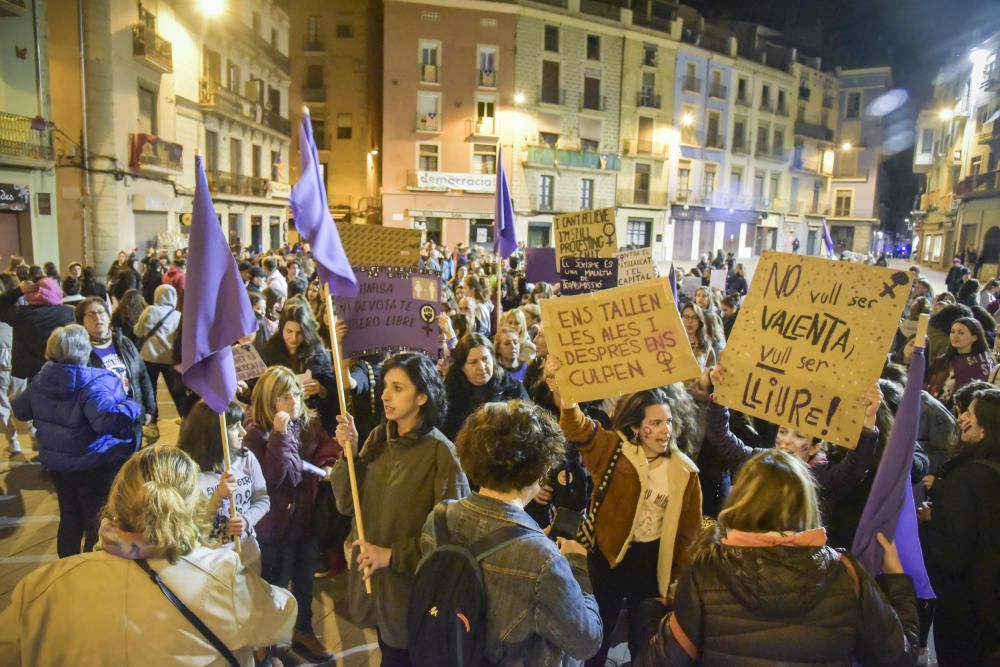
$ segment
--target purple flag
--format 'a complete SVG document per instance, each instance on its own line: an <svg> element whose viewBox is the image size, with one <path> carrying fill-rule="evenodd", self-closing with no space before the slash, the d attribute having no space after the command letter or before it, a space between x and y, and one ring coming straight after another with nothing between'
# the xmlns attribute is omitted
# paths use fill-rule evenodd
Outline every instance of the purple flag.
<svg viewBox="0 0 1000 667"><path fill-rule="evenodd" d="M827 250L828 257L833 257L835 253L834 244L826 219L822 219L823 240Z"/></svg>
<svg viewBox="0 0 1000 667"><path fill-rule="evenodd" d="M679 301L678 288L676 278L676 271L673 263L670 264L669 281L673 298L678 312L680 312L681 306Z"/></svg>
<svg viewBox="0 0 1000 667"><path fill-rule="evenodd" d="M851 551L868 571L875 575L881 572L883 551L876 538L876 533L881 532L890 540L894 540L905 572L912 578L918 599L931 599L935 597L925 568L917 530L917 521L910 479L910 474L918 431L921 407L921 392L924 382L926 362L923 348L915 348L909 367L906 387L857 529Z"/></svg>
<svg viewBox="0 0 1000 667"><path fill-rule="evenodd" d="M497 162L495 210L495 247L500 257L506 259L517 250L517 243L514 214L509 187L504 168L502 154L502 148L498 146L497 155Z"/></svg>
<svg viewBox="0 0 1000 667"><path fill-rule="evenodd" d="M257 322L236 263L224 234L212 202L201 157L195 156L196 182L187 260L187 270L182 319L182 367L184 383L201 397L213 411L222 414L235 396L237 383L231 348L239 339L256 332Z"/></svg>
<svg viewBox="0 0 1000 667"><path fill-rule="evenodd" d="M299 179L292 189L290 199L296 230L312 245L312 254L321 282L328 283L331 295L357 297L359 290L358 282L346 255L335 224L330 214L326 192L321 173L309 113L304 113L299 130L299 148L301 164L301 171Z"/></svg>

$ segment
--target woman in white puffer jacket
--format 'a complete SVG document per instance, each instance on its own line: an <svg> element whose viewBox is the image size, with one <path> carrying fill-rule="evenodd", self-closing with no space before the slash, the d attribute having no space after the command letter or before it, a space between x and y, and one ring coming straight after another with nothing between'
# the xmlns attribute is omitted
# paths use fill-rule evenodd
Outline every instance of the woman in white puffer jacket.
<svg viewBox="0 0 1000 667"><path fill-rule="evenodd" d="M172 384L171 371L174 362L173 355L173 348L181 320L181 313L177 308L177 293L174 287L164 283L154 290L154 303L146 307L135 326L134 330L140 355L145 363L155 395L160 375L163 375L178 413L182 416L186 413L186 395ZM158 421L158 413L153 415L153 425Z"/></svg>

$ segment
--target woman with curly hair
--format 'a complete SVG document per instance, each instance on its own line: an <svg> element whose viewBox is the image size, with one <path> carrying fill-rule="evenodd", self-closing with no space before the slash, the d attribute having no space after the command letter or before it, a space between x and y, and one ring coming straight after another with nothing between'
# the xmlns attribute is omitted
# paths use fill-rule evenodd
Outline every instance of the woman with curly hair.
<svg viewBox="0 0 1000 667"><path fill-rule="evenodd" d="M123 294L111 316L111 328L117 328L138 347L139 338L135 335L134 330L147 304L140 291L135 289L130 289Z"/></svg>
<svg viewBox="0 0 1000 667"><path fill-rule="evenodd" d="M338 416L337 438L347 455L334 466L331 478L339 512L353 517L354 513L346 456L357 456L355 463L362 516L366 530L365 540L354 539L351 561L359 567L350 569L349 602L354 622L363 627L375 627L384 665L409 665L406 609L420 557L420 536L425 519L440 500L464 498L469 492L468 480L460 467L453 443L438 429L443 423L447 407L444 388L434 364L422 353L401 353L387 359L382 370L382 399L386 421L371 433L358 453L358 433L352 416ZM373 595L365 595L364 581L372 579Z"/></svg>

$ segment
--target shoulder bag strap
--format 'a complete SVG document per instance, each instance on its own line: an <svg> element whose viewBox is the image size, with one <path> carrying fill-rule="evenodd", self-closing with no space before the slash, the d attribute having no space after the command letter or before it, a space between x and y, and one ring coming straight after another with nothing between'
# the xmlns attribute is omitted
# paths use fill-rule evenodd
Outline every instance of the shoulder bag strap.
<svg viewBox="0 0 1000 667"><path fill-rule="evenodd" d="M444 499L434 507L434 517L433 521L436 546L440 546L451 542L451 536L447 524L447 510L449 505L455 501L451 499Z"/></svg>
<svg viewBox="0 0 1000 667"><path fill-rule="evenodd" d="M520 525L509 525L495 530L472 544L470 550L479 562L512 543L539 532Z"/></svg>
<svg viewBox="0 0 1000 667"><path fill-rule="evenodd" d="M622 453L623 446L621 440L619 440L607 467L601 477L600 481L594 489L594 502L592 514L592 518L596 518L599 508L603 501L608 489L613 472Z"/></svg>
<svg viewBox="0 0 1000 667"><path fill-rule="evenodd" d="M202 622L200 618L187 607L160 578L158 574L151 567L145 559L139 559L134 561L148 574L150 578L159 588L164 595L198 631L223 657L232 667L240 667L240 662L229 648Z"/></svg>
<svg viewBox="0 0 1000 667"><path fill-rule="evenodd" d="M158 321L151 330L139 339L138 344L138 349L141 350L144 345L161 327L174 311L172 309Z"/></svg>

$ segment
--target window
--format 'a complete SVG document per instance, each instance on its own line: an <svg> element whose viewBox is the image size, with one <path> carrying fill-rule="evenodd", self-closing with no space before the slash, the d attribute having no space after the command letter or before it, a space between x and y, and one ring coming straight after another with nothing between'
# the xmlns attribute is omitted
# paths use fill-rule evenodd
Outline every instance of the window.
<svg viewBox="0 0 1000 667"><path fill-rule="evenodd" d="M803 103L798 106L796 120L798 122L805 122L806 114L806 107Z"/></svg>
<svg viewBox="0 0 1000 667"><path fill-rule="evenodd" d="M975 130L977 133L981 132L983 126L987 119L989 115L989 106L983 105L978 108L976 115L976 119Z"/></svg>
<svg viewBox="0 0 1000 667"><path fill-rule="evenodd" d="M772 155L778 157L782 157L784 152L784 145L783 143L785 128L781 126L775 126L773 130Z"/></svg>
<svg viewBox="0 0 1000 667"><path fill-rule="evenodd" d="M720 113L711 110L708 115L706 138L706 146L711 147L722 147L722 138L719 133L720 121Z"/></svg>
<svg viewBox="0 0 1000 667"><path fill-rule="evenodd" d="M352 138L352 114L348 112L349 113L337 113L337 139L339 140Z"/></svg>
<svg viewBox="0 0 1000 667"><path fill-rule="evenodd" d="M422 40L420 43L419 64L420 62L420 81L428 83L435 83L439 82L438 70L440 63L440 42L431 42Z"/></svg>
<svg viewBox="0 0 1000 667"><path fill-rule="evenodd" d="M218 53L204 47L203 52L203 77L209 81L210 86L218 85L221 78L221 57Z"/></svg>
<svg viewBox="0 0 1000 667"><path fill-rule="evenodd" d="M542 77L541 102L551 104L561 104L563 100L562 90L560 88L560 63L546 60L542 62Z"/></svg>
<svg viewBox="0 0 1000 667"><path fill-rule="evenodd" d="M600 37L597 35L588 34L586 37L586 49L587 59L600 61Z"/></svg>
<svg viewBox="0 0 1000 667"><path fill-rule="evenodd" d="M655 124L653 118L644 117L640 116L638 120L638 139L636 148L637 152L644 153L649 153L653 152L653 141Z"/></svg>
<svg viewBox="0 0 1000 667"><path fill-rule="evenodd" d="M278 49L278 40L279 38L277 29L272 28L270 32L270 43L274 48Z"/></svg>
<svg viewBox="0 0 1000 667"><path fill-rule="evenodd" d="M543 175L539 176L539 190L538 194L539 200L539 204L538 208L541 210L551 210L553 206L554 178L552 175Z"/></svg>
<svg viewBox="0 0 1000 667"><path fill-rule="evenodd" d="M652 106L653 96L655 95L656 83L656 76L655 72L646 71L642 73L641 88L641 96L646 104L643 106Z"/></svg>
<svg viewBox="0 0 1000 667"><path fill-rule="evenodd" d="M706 165L704 174L703 193L706 198L710 203L716 187L717 167L713 165Z"/></svg>
<svg viewBox="0 0 1000 667"><path fill-rule="evenodd" d="M557 53L559 52L559 29L557 26L549 25L544 25L544 38L543 47L545 51Z"/></svg>
<svg viewBox="0 0 1000 667"><path fill-rule="evenodd" d="M583 99L583 108L590 110L605 110L605 104L601 94L601 84L600 71L587 69L584 74Z"/></svg>
<svg viewBox="0 0 1000 667"><path fill-rule="evenodd" d="M845 109L845 119L856 119L860 118L861 94L860 92L849 92L847 95L847 103Z"/></svg>
<svg viewBox="0 0 1000 667"><path fill-rule="evenodd" d="M737 119L734 121L733 136L733 151L746 151L747 144L746 139L746 124L745 119Z"/></svg>
<svg viewBox="0 0 1000 667"><path fill-rule="evenodd" d="M139 112L137 126L137 132L143 134L156 135L157 131L157 92L141 86L138 89Z"/></svg>
<svg viewBox="0 0 1000 667"><path fill-rule="evenodd" d="M644 43L643 48L643 65L646 66L656 67L658 62L658 49L656 45L652 44Z"/></svg>
<svg viewBox="0 0 1000 667"><path fill-rule="evenodd" d="M771 103L770 99L771 97L771 89L769 85L766 84L762 85L761 102L761 109L770 109Z"/></svg>
<svg viewBox="0 0 1000 667"><path fill-rule="evenodd" d="M423 171L438 171L439 146L435 144L420 144L418 150L418 170Z"/></svg>
<svg viewBox="0 0 1000 667"><path fill-rule="evenodd" d="M339 19L335 31L335 35L337 39L353 38L353 27L351 23L344 19Z"/></svg>
<svg viewBox="0 0 1000 667"><path fill-rule="evenodd" d="M971 159L971 171L970 176L974 178L980 175L982 168L982 160L981 156L978 156Z"/></svg>
<svg viewBox="0 0 1000 667"><path fill-rule="evenodd" d="M765 177L764 172L756 171L754 177L754 197L759 203L764 197L764 181Z"/></svg>
<svg viewBox="0 0 1000 667"><path fill-rule="evenodd" d="M230 138L230 173L237 175L242 175L242 145L240 140L232 138Z"/></svg>
<svg viewBox="0 0 1000 667"><path fill-rule="evenodd" d="M491 47L479 47L478 55L479 78L478 82L480 86L489 87L496 87L496 72L497 50Z"/></svg>
<svg viewBox="0 0 1000 667"><path fill-rule="evenodd" d="M683 87L685 91L691 91L696 92L700 90L700 82L698 81L696 76L697 70L695 63L690 62L686 64L686 73Z"/></svg>
<svg viewBox="0 0 1000 667"><path fill-rule="evenodd" d="M777 110L780 112L786 112L786 92L783 90L778 90L777 95Z"/></svg>
<svg viewBox="0 0 1000 667"><path fill-rule="evenodd" d="M326 140L325 123L325 118L319 117L313 117L311 120L315 142L318 150L324 150L328 148L328 144Z"/></svg>
<svg viewBox="0 0 1000 667"><path fill-rule="evenodd" d="M545 146L551 147L555 147L558 141L559 135L555 133L539 131L539 143Z"/></svg>
<svg viewBox="0 0 1000 667"><path fill-rule="evenodd" d="M270 166L271 180L278 182L283 182L284 180L283 168L281 162L281 155L280 151L274 151L272 150L270 154L271 155Z"/></svg>
<svg viewBox="0 0 1000 667"><path fill-rule="evenodd" d="M594 183L593 179L585 178L581 180L580 206L580 210L589 210L593 208Z"/></svg>
<svg viewBox="0 0 1000 667"><path fill-rule="evenodd" d="M207 130L205 132L205 167L206 171L214 171L218 169L218 132Z"/></svg>
<svg viewBox="0 0 1000 667"><path fill-rule="evenodd" d="M740 196L742 189L742 170L738 169L734 169L731 171L730 184L730 193L732 198L736 198Z"/></svg>
<svg viewBox="0 0 1000 667"><path fill-rule="evenodd" d="M815 214L820 212L819 208L820 206L820 199L822 194L823 184L820 180L815 180L813 186L812 200L811 203L810 212Z"/></svg>
<svg viewBox="0 0 1000 667"><path fill-rule="evenodd" d="M748 83L747 79L743 78L739 78L737 84L737 97L738 101L747 102L747 95Z"/></svg>
<svg viewBox="0 0 1000 667"><path fill-rule="evenodd" d="M494 98L479 98L476 102L476 131L481 134L493 134L495 131L495 110L496 102Z"/></svg>
<svg viewBox="0 0 1000 667"><path fill-rule="evenodd" d="M580 147L581 151L588 152L598 152L599 146L599 142L596 140L581 138L580 143Z"/></svg>
<svg viewBox="0 0 1000 667"><path fill-rule="evenodd" d="M323 86L324 82L324 67L321 65L307 65L305 88L319 88Z"/></svg>
<svg viewBox="0 0 1000 667"><path fill-rule="evenodd" d="M680 166L678 172L678 199L683 201L687 199L690 189L690 163L685 163Z"/></svg>
<svg viewBox="0 0 1000 667"><path fill-rule="evenodd" d="M259 145L252 145L252 163L251 167L252 171L252 176L255 178L261 178L262 176L261 166L262 154L262 147Z"/></svg>
<svg viewBox="0 0 1000 667"><path fill-rule="evenodd" d="M240 90L241 80L239 67L231 61L228 61L227 66L227 88L234 93L241 94L242 91Z"/></svg>
<svg viewBox="0 0 1000 667"><path fill-rule="evenodd" d="M651 168L649 164L641 163L635 163L635 171L633 184L634 188L633 194L634 196L634 203L648 205L650 200Z"/></svg>
<svg viewBox="0 0 1000 667"><path fill-rule="evenodd" d="M762 154L767 154L769 147L768 143L769 135L769 128L765 125L759 125L757 137L757 153Z"/></svg>
<svg viewBox="0 0 1000 667"><path fill-rule="evenodd" d="M440 94L434 93L418 92L418 130L427 131L440 131L441 125L440 112Z"/></svg>
<svg viewBox="0 0 1000 667"><path fill-rule="evenodd" d="M473 158L472 173L481 174L496 174L496 147L491 144L473 144Z"/></svg>
<svg viewBox="0 0 1000 667"><path fill-rule="evenodd" d="M933 148L934 134L934 128L924 128L921 133L921 153L931 153Z"/></svg>
<svg viewBox="0 0 1000 667"><path fill-rule="evenodd" d="M843 190L839 189L835 191L835 208L834 215L837 217L851 217L853 191L849 189Z"/></svg>
<svg viewBox="0 0 1000 667"><path fill-rule="evenodd" d="M777 198L780 190L780 174L772 174L770 178L770 198L773 200Z"/></svg>
<svg viewBox="0 0 1000 667"><path fill-rule="evenodd" d="M626 236L626 240L629 245L635 247L650 247L652 220L646 219L638 219L630 218L627 223Z"/></svg>

